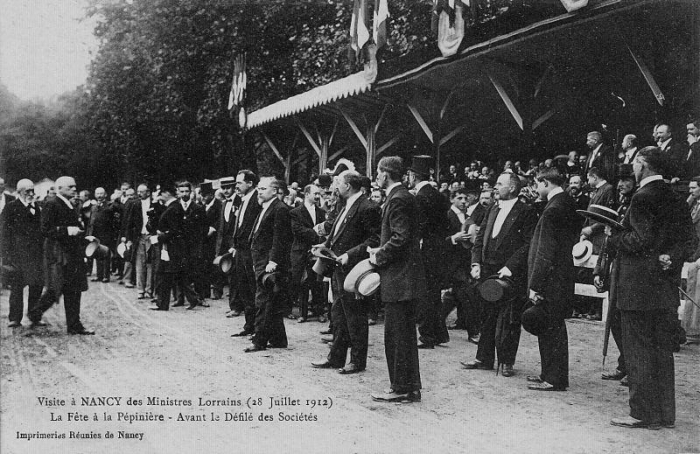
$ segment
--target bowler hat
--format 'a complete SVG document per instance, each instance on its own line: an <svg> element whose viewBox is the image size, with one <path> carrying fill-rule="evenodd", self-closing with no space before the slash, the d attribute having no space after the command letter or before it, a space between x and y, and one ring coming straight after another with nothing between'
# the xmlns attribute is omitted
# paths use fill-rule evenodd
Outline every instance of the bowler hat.
<svg viewBox="0 0 700 454"><path fill-rule="evenodd" d="M478 288L482 298L488 302L507 302L515 296L515 292L513 282L510 278L506 277L500 278L496 275L489 277L480 284Z"/></svg>
<svg viewBox="0 0 700 454"><path fill-rule="evenodd" d="M521 318L521 323L524 329L531 334L537 336L545 334L551 328L551 321L549 315L541 303L536 305L532 305L523 312Z"/></svg>
<svg viewBox="0 0 700 454"><path fill-rule="evenodd" d="M376 270L374 265L370 263L369 259L364 259L357 264L348 274L344 282L344 290L348 292L352 292L365 297L373 294L378 290L380 283L380 277Z"/></svg>
<svg viewBox="0 0 700 454"><path fill-rule="evenodd" d="M95 259L100 260L107 258L109 253L109 248L101 244L100 243L99 239L95 238L89 242L85 250L85 254L87 258Z"/></svg>
<svg viewBox="0 0 700 454"><path fill-rule="evenodd" d="M217 265L221 271L225 274L229 274L233 268L233 264L235 255L235 249L233 253L228 252L214 258L213 263L216 267Z"/></svg>
<svg viewBox="0 0 700 454"><path fill-rule="evenodd" d="M274 293L280 292L281 288L282 278L283 280L282 274L278 272L274 272L270 273L266 273L262 274L258 282L265 288L272 291Z"/></svg>
<svg viewBox="0 0 700 454"><path fill-rule="evenodd" d="M575 266L582 266L589 260L592 255L593 251L593 244L588 240L583 240L573 246L572 250L572 254Z"/></svg>
<svg viewBox="0 0 700 454"><path fill-rule="evenodd" d="M619 214L614 210L603 205L591 204L587 210L575 210L580 214L585 217L589 218L602 223L608 226L616 228L623 228L622 224L619 221Z"/></svg>
<svg viewBox="0 0 700 454"><path fill-rule="evenodd" d="M410 165L409 170L421 175L429 175L431 167L433 162L433 158L428 155L418 155L413 157L411 167Z"/></svg>

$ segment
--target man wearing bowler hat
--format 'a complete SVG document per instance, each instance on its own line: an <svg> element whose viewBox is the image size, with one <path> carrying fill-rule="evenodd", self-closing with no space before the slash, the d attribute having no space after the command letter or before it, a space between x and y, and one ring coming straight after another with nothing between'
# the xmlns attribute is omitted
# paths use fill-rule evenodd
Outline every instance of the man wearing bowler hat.
<svg viewBox="0 0 700 454"><path fill-rule="evenodd" d="M541 374L537 376L528 376L529 389L545 391L564 390L569 386L568 367L568 337L565 320L570 310L574 294L575 272L571 251L577 241L582 219L576 212L576 203L562 188L566 180L566 173L554 167L541 170L537 176L537 190L541 198L547 202L535 228L530 245L528 259L528 285L531 302L542 307L548 315L548 329L538 337L541 362Z"/></svg>
<svg viewBox="0 0 700 454"><path fill-rule="evenodd" d="M512 280L514 299L497 303L483 301L484 316L475 360L461 363L465 369L493 369L496 349L498 353L498 365L503 364L503 377L514 376L513 366L517 352L520 334L520 313L526 297L527 269L527 255L536 221L534 211L526 204L517 199L522 185L519 177L512 173L503 173L498 177L495 187L499 197L498 203L491 205L480 226L472 252L471 274L474 279L482 280L494 275L500 278L508 277Z"/></svg>
<svg viewBox="0 0 700 454"><path fill-rule="evenodd" d="M675 427L675 381L673 352L674 344L672 340L678 321L679 291L683 263L696 243L691 218L686 206L675 194L671 186L664 182L662 177L667 165L667 157L658 147L646 147L638 152L633 163L633 171L640 188L632 197L629 209L622 223L623 230L604 229L610 237L609 242L616 252L610 288L621 314L622 338L629 381L629 416L611 419L612 425L630 428L645 427L651 429Z"/></svg>
<svg viewBox="0 0 700 454"><path fill-rule="evenodd" d="M385 392L372 393L373 400L381 402L421 402L421 382L416 333L416 305L418 300L424 297L426 286L423 262L420 252L420 242L417 207L415 199L402 184L404 173L403 160L399 156L383 157L377 165L377 184L387 192L387 199L383 208L381 222L380 247L370 252L370 262L376 265L381 279L381 299L385 305L385 320L384 343L390 381L390 389Z"/></svg>
<svg viewBox="0 0 700 454"><path fill-rule="evenodd" d="M446 258L448 250L445 240L449 231L449 224L447 213L450 208L450 204L434 187L429 184L429 172L433 161L432 157L425 155L413 156L412 166L408 169L408 185L415 193L421 243L421 254L423 259L427 282L427 291L426 298L419 301L418 310L418 330L420 335L418 349L432 349L437 345L449 342L449 334L441 308L441 291L444 283L448 282L448 268Z"/></svg>
<svg viewBox="0 0 700 454"><path fill-rule="evenodd" d="M367 247L377 247L379 240L379 229L381 217L379 207L368 199L361 190L361 176L357 171L345 170L337 178L337 192L344 202L344 207L335 220L325 244L329 248L338 256L340 266L335 268L331 282L334 300L331 310L334 333L332 345L326 361L311 363L314 368L337 368L340 374L351 374L363 371L366 367L368 347L368 307L369 301L344 290L344 282L347 275L357 263L368 256ZM351 351L350 362L345 365L348 347Z"/></svg>

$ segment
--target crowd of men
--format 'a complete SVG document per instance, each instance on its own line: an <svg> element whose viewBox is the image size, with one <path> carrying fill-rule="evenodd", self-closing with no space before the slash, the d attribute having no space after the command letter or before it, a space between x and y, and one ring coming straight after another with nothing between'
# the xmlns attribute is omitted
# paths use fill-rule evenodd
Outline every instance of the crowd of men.
<svg viewBox="0 0 700 454"><path fill-rule="evenodd" d="M602 143L602 134L593 131L586 136L590 153L582 158L575 152L523 168L508 161L499 175L475 161L459 176L454 165L438 183L431 156L414 156L409 167L397 156L380 159L374 183L347 164L301 188L272 176L259 177L249 169L219 180L218 191L210 181L196 186L187 181L161 185L154 194L145 182L133 190L127 182L108 201L105 188L97 188L91 201L88 193L76 194L76 183L70 176L57 179L55 196L37 204L29 179L17 182L17 201L2 200L3 268L11 269L10 327L20 326L23 312L22 289L29 285L28 317L34 326L42 325L42 314L63 295L69 334L95 334L80 322L80 296L95 265L94 282L108 282L114 274L125 287L135 287L138 299L151 299L156 312L187 304L187 310L209 306L206 300L228 297L227 317L244 316L243 329L232 336L251 339L245 353L288 347L285 318L330 320L328 357L310 364L317 369L334 369L343 375L363 372L367 365L369 327L383 311L385 349L391 388L371 396L384 402L414 402L422 400L418 349L429 351L450 341L449 329L466 329L470 341L479 345L474 359L461 362L467 370L499 370L505 378L513 376L522 326L539 338L541 374L527 377L529 390L564 391L569 387L568 337L565 319L574 313L599 318L599 308L575 308L574 285L578 278L571 250L586 238L596 253L613 259L611 269L600 263L589 277L601 291L608 290L614 310L612 331L621 353L617 370L603 379L629 379L631 416L612 419L612 424L627 427L673 427L675 423L673 340L677 336L680 275L683 263L693 255L697 240L689 207L674 189L679 182L700 174L699 131L695 120L688 123L688 145L681 152L667 124L658 124L653 131L659 145L638 149L636 136L625 135L619 155ZM366 260L380 278L379 292L363 295L347 280ZM593 206L610 210L612 222L579 215ZM87 242L99 242L103 252L85 259ZM456 325L447 327L448 315L457 308Z"/></svg>

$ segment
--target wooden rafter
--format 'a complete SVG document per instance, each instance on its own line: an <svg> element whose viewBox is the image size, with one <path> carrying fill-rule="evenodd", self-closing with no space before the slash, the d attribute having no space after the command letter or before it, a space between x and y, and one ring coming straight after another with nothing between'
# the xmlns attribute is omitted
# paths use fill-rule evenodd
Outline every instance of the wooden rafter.
<svg viewBox="0 0 700 454"><path fill-rule="evenodd" d="M295 121L297 125L307 139L310 144L317 154L320 159L322 152L320 146L315 141L311 135L308 130L304 125L299 119L295 117Z"/></svg>
<svg viewBox="0 0 700 454"><path fill-rule="evenodd" d="M407 103L408 108L413 115L415 119L431 143L434 143L433 133L421 115L415 107L411 103Z"/></svg>
<svg viewBox="0 0 700 454"><path fill-rule="evenodd" d="M367 140L360 130L355 122L343 109L339 108L340 113L342 114L346 121L362 144L365 149L367 148Z"/></svg>
<svg viewBox="0 0 700 454"><path fill-rule="evenodd" d="M489 78L492 84L505 104L511 114L522 131L523 129L523 119L517 108L504 88L500 83L492 72L488 68L486 71Z"/></svg>

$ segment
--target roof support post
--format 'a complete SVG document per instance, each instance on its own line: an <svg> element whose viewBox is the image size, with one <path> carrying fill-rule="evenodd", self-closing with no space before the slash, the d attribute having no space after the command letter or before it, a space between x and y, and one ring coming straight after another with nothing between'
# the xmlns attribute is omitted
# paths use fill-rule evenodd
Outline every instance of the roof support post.
<svg viewBox="0 0 700 454"><path fill-rule="evenodd" d="M366 131L367 129L366 137L367 141L366 150L366 176L371 179L373 175L373 171L375 163L377 153L376 140L376 128L378 125L379 119L376 121L368 121Z"/></svg>
<svg viewBox="0 0 700 454"><path fill-rule="evenodd" d="M647 84L651 90L660 106L664 106L665 96L656 82L654 77L642 58L636 55L630 47L629 44L625 44L634 61L638 68L642 74Z"/></svg>
<svg viewBox="0 0 700 454"><path fill-rule="evenodd" d="M489 79L503 101L516 122L520 128L520 129L524 131L523 119L517 108L504 88L495 76L491 70L487 68L486 72Z"/></svg>
<svg viewBox="0 0 700 454"><path fill-rule="evenodd" d="M408 102L406 105L425 134L428 139L434 144L433 133L430 128L421 115L415 107Z"/></svg>

